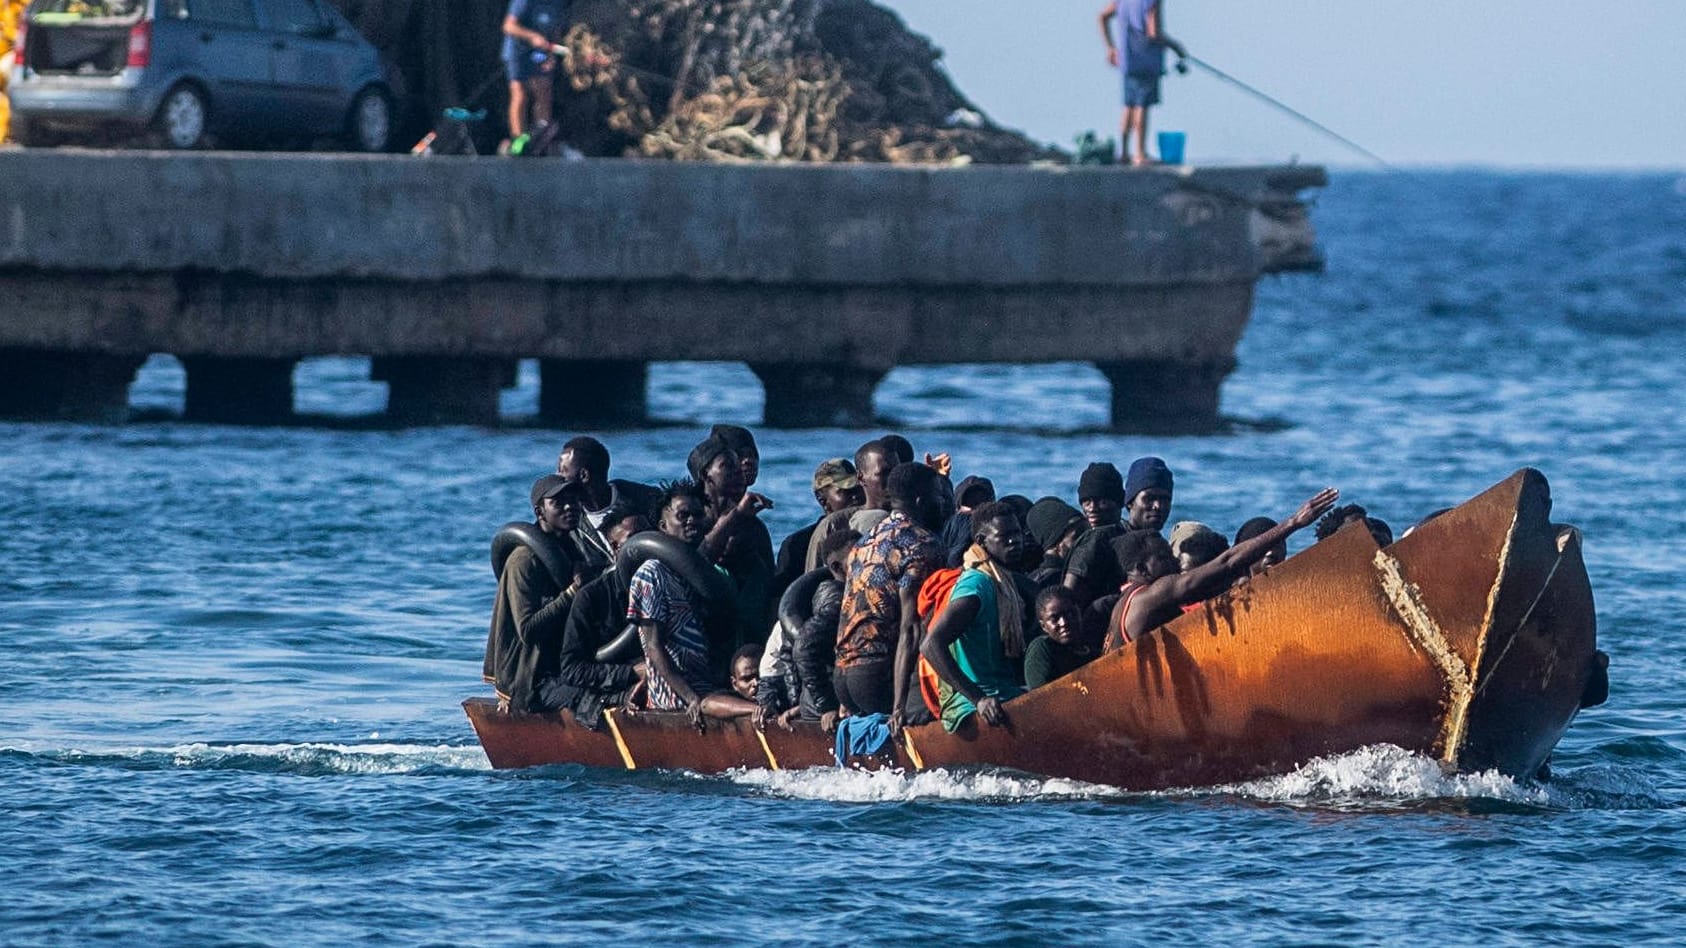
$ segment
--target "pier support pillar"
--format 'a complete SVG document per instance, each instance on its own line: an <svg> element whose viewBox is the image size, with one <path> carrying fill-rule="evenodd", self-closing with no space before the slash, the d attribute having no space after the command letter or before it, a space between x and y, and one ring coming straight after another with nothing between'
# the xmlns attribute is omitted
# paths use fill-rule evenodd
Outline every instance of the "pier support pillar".
<svg viewBox="0 0 1686 948"><path fill-rule="evenodd" d="M40 420L58 420L109 423L125 421L129 414L128 389L143 361L144 356L8 348L0 350L0 417Z"/></svg>
<svg viewBox="0 0 1686 948"><path fill-rule="evenodd" d="M1135 433L1200 433L1215 430L1219 425L1219 394L1222 381L1236 367L1233 360L1211 363L1181 363L1157 360L1096 363L1111 384L1112 429Z"/></svg>
<svg viewBox="0 0 1686 948"><path fill-rule="evenodd" d="M181 358L186 374L184 417L189 420L233 424L279 424L291 420L293 404L292 376L296 360L288 358L186 356Z"/></svg>
<svg viewBox="0 0 1686 948"><path fill-rule="evenodd" d="M750 363L750 367L763 383L765 398L763 423L770 427L793 428L831 427L868 427L874 422L873 391L885 374L885 370L827 363L787 364Z"/></svg>
<svg viewBox="0 0 1686 948"><path fill-rule="evenodd" d="M387 415L395 423L406 425L439 425L443 424L496 425L499 420L499 395L513 377L512 359L490 357L406 357L380 357L371 362L371 379L387 381L389 388Z"/></svg>
<svg viewBox="0 0 1686 948"><path fill-rule="evenodd" d="M633 360L581 360L541 359L538 415L541 423L564 428L605 428L638 426L647 420L648 362Z"/></svg>

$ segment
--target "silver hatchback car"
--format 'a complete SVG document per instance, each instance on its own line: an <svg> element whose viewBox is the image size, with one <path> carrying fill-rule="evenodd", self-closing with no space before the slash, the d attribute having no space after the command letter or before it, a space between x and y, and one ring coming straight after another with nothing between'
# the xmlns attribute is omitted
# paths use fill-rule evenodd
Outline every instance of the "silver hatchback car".
<svg viewBox="0 0 1686 948"><path fill-rule="evenodd" d="M157 146L180 149L201 148L208 143L267 142L336 136L357 151L384 151L392 136L393 101L379 54L336 10L319 0L34 0L25 14L9 88L16 138L25 146L114 139L147 132Z"/></svg>

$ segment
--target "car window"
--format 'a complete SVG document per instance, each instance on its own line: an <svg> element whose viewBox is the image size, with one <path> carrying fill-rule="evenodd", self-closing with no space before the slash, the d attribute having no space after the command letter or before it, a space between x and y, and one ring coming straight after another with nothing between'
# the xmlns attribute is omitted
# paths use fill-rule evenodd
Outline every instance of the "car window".
<svg viewBox="0 0 1686 948"><path fill-rule="evenodd" d="M269 16L271 28L276 31L304 35L317 35L328 29L328 24L310 0L264 0Z"/></svg>
<svg viewBox="0 0 1686 948"><path fill-rule="evenodd" d="M145 7L145 0L37 0L30 9L33 15L44 14L93 19L102 18L123 18L135 15Z"/></svg>
<svg viewBox="0 0 1686 948"><path fill-rule="evenodd" d="M189 16L192 21L213 25L243 28L255 28L256 24L254 9L250 0L187 0Z"/></svg>

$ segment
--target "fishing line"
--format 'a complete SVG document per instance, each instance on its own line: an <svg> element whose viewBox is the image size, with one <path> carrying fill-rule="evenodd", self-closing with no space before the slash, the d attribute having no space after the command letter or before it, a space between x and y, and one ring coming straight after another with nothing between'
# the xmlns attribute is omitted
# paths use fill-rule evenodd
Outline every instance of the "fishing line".
<svg viewBox="0 0 1686 948"><path fill-rule="evenodd" d="M1301 122L1341 143L1372 160L1382 167L1391 170L1398 170L1384 158L1273 96L1251 85L1207 62L1192 55L1182 57L1217 78L1232 85L1280 110Z"/></svg>

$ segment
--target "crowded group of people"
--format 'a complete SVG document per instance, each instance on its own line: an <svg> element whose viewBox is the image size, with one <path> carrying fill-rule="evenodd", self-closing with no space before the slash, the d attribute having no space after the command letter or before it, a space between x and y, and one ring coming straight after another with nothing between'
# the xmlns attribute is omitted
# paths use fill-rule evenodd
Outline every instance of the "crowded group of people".
<svg viewBox="0 0 1686 948"><path fill-rule="evenodd" d="M1059 497L998 496L992 480L976 475L953 481L947 454L916 456L907 439L888 434L819 464L812 475L813 521L775 544L760 516L773 502L756 490L760 458L753 435L742 427L718 424L687 458L687 476L656 486L611 477L610 451L594 437L575 437L563 446L554 472L538 478L529 491L538 544L511 551L501 570L483 671L510 710L534 713L568 709L586 726L600 727L604 709L680 711L701 729L707 719L750 718L760 728L812 722L831 734L842 720L878 717L893 735L907 725L937 720L953 731L975 716L985 727L1006 725L1014 699L1129 643L1285 558L1288 536L1316 523L1319 540L1358 521L1384 545L1393 541L1390 529L1355 505L1336 508L1336 490L1320 491L1286 519L1252 518L1230 537L1194 521L1172 522L1175 477L1163 459L1143 456L1121 469L1103 460L1090 464L1076 481L1076 506ZM674 555L628 556L625 570L615 566L623 547L645 531L658 531ZM604 654L618 640L628 643L621 654ZM640 540L629 554L660 546Z"/></svg>

